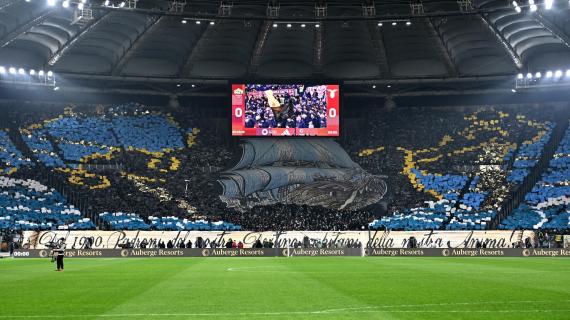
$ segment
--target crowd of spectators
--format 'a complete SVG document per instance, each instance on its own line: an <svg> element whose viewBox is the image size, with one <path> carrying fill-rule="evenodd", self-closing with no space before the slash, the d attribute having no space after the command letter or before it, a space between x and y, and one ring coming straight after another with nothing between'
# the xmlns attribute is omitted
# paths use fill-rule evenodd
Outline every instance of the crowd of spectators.
<svg viewBox="0 0 570 320"><path fill-rule="evenodd" d="M216 229L214 225L196 227L200 220L224 222L220 230L321 230L360 230L367 227L398 230L441 229L456 230L485 228L536 164L552 134L557 110L522 109L513 107L491 108L405 108L347 122L341 142L355 161L370 173L386 176L389 192L378 206L357 211L328 209L305 205L281 204L258 206L244 212L230 210L219 199L219 187L215 182L218 173L236 163L240 148L226 138L229 133L194 117L186 111L150 108L135 104L110 107L71 107L56 113L50 108L46 112L22 109L12 114L13 121L18 124L22 139L39 163L35 171L48 171L61 177L84 199L88 199L88 210L98 216L108 229L177 230ZM543 185L527 197L541 197L530 206L550 200L564 202L567 196L565 150L563 145L550 166L559 166L544 177ZM310 109L299 109L299 103L310 101L309 105L318 106L324 92L305 88L301 94L275 93L273 98L291 105L291 112L311 113ZM548 223L563 224L568 218L564 207L557 206L556 212L544 211ZM17 148L8 149L7 154L1 160L15 155L26 166L26 161ZM277 92L283 87L248 88L259 92L270 90ZM102 165L97 171L86 169L89 164ZM11 139L0 136L0 148ZM536 214L527 211L528 221L534 221ZM269 103L265 94L251 99L261 99ZM67 228L76 228L66 221Z"/></svg>

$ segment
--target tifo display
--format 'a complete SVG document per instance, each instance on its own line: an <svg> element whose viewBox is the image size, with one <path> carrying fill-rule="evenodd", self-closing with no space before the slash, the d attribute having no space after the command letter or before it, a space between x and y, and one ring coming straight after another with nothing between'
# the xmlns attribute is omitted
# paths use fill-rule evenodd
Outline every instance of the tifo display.
<svg viewBox="0 0 570 320"><path fill-rule="evenodd" d="M232 86L232 136L329 136L334 137L339 136L339 108L340 94L339 85L272 84L238 84Z"/></svg>

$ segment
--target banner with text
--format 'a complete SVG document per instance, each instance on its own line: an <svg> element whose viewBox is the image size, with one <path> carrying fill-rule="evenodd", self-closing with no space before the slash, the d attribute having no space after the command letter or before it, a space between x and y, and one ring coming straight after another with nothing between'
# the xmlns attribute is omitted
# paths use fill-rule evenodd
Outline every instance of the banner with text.
<svg viewBox="0 0 570 320"><path fill-rule="evenodd" d="M167 243L171 242L177 247L180 242L191 242L194 248L198 242L202 240L202 247L210 248L214 242L216 247L225 247L225 243L231 239L243 243L245 248L251 248L257 240L264 241L272 241L276 247L304 247L308 243L310 248L318 243L320 247L334 248L355 247L359 246L377 248L407 248L411 237L415 238L418 247L425 248L475 248L478 241L484 243L487 248L511 248L513 243L530 238L535 241L535 234L531 231L382 231L275 231L260 232L238 231L64 231L57 231L24 231L23 236L23 244L25 249L47 249L49 244L59 239L64 238L68 249L82 249L90 242L93 249L118 249L130 244L136 248L143 242L147 244L147 248L157 248L159 242Z"/></svg>

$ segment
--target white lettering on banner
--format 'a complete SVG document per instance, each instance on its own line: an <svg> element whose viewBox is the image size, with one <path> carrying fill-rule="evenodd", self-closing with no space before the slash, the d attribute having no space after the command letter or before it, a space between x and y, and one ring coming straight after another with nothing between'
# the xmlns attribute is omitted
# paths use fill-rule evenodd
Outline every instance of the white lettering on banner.
<svg viewBox="0 0 570 320"><path fill-rule="evenodd" d="M238 231L233 232L223 231L67 231L59 230L57 231L25 231L23 235L23 242L25 247L31 249L47 249L46 244L61 238L65 238L68 249L80 249L85 247L88 238L92 238L93 242L92 249L117 249L128 243L138 247L141 242L146 241L148 248L156 248L159 241L166 243L170 240L175 246L182 241L186 243L190 240L195 248L197 238L202 238L206 247L210 248L213 242L217 248L224 247L226 242L230 239L243 243L245 248L251 248L257 240L264 241L272 241L278 247L287 247L294 248L303 246L306 236L311 244L319 243L330 249L349 247L354 247L359 244L365 247L389 249L407 248L410 237L415 237L420 248L447 248L449 243L452 248L475 248L477 242L485 243L487 248L510 248L522 235L522 239L529 237L534 240L536 235L531 231L408 231L345 231L276 231L260 232Z"/></svg>

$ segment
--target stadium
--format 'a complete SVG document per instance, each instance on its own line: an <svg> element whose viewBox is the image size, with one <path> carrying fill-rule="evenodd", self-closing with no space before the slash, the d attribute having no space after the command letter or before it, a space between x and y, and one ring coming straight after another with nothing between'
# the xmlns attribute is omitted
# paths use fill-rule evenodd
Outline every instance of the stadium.
<svg viewBox="0 0 570 320"><path fill-rule="evenodd" d="M0 319L569 319L570 303L570 5L567 0L290 0L0 0Z"/></svg>

